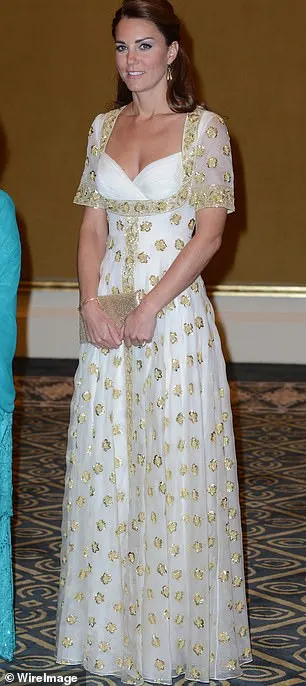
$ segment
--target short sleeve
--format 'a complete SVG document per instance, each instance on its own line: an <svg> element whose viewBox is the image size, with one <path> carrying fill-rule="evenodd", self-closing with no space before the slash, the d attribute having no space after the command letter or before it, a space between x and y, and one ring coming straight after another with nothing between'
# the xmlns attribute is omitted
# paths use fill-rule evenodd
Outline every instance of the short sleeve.
<svg viewBox="0 0 306 686"><path fill-rule="evenodd" d="M205 208L221 207L226 208L229 213L234 211L234 180L230 141L228 131L223 119L216 114L206 111L205 110L199 123L195 170L193 178L190 202L193 207L197 210Z"/></svg>
<svg viewBox="0 0 306 686"><path fill-rule="evenodd" d="M89 130L85 163L84 168L78 189L74 198L73 203L88 206L94 208L100 208L104 206L103 203L102 198L96 187L96 179L97 169L101 153L100 143L102 123L104 115L100 113L94 120Z"/></svg>

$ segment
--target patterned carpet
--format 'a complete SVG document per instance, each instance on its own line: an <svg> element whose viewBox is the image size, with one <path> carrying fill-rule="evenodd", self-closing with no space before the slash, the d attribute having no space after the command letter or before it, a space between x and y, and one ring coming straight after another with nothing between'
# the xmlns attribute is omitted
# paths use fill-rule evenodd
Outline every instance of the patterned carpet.
<svg viewBox="0 0 306 686"><path fill-rule="evenodd" d="M306 383L252 382L231 382L238 452L242 509L245 520L245 542L254 662L245 667L243 678L222 682L223 686L267 685L292 686L306 683L306 588L305 584L306 558L305 492L306 486ZM62 668L54 663L54 633L57 589L61 507L64 473L64 455L72 381L67 377L29 377L16 377L17 397L15 428L14 482L15 490L14 549L14 564L16 595L17 648L13 663L9 664L0 661L0 681L4 682L6 671L13 674L16 682L21 681L16 672L31 672L33 676L45 674L42 683L48 683L48 676L62 677L62 683L72 683L67 676L77 675L77 684L114 686L115 681L92 676L77 668ZM184 679L177 679L177 685L187 684Z"/></svg>

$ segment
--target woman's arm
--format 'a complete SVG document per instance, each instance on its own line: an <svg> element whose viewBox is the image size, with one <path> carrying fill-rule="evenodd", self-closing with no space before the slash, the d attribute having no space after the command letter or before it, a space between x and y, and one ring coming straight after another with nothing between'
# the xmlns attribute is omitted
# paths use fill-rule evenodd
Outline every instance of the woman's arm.
<svg viewBox="0 0 306 686"><path fill-rule="evenodd" d="M77 261L80 296L81 303L86 298L94 297L97 295L100 271L100 266L105 253L106 243L108 232L106 214L105 210L86 207L84 211L83 219L81 225L79 235Z"/></svg>
<svg viewBox="0 0 306 686"><path fill-rule="evenodd" d="M190 285L198 277L220 247L222 240L222 236L225 225L227 212L225 208L206 208L199 210L196 214L196 222L197 228L194 236L179 254L159 282L145 297L137 309L129 315L125 323L124 336L127 345L138 345L142 343L151 341L154 333L156 318L157 313Z"/></svg>
<svg viewBox="0 0 306 686"><path fill-rule="evenodd" d="M19 233L16 221L15 208L12 199L5 193L0 190L0 408L8 412L12 411L14 407L14 396L15 396L12 373L12 360L15 352L16 342L16 309L17 291L20 274L21 250Z"/></svg>
<svg viewBox="0 0 306 686"><path fill-rule="evenodd" d="M78 274L81 304L86 299L95 298L97 295L100 275L100 266L105 253L108 228L106 214L105 210L100 208L94 209L86 206L84 213L83 219L80 230L78 248ZM81 311L85 324L89 341L94 345L100 348L117 348L121 344L122 340L118 329L113 321L103 313L96 300L91 300L81 307Z"/></svg>

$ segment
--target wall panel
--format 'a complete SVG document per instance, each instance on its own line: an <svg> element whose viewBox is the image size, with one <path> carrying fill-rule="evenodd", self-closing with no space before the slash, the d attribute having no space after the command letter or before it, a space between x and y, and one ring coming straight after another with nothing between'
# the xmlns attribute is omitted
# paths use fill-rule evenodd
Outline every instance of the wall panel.
<svg viewBox="0 0 306 686"><path fill-rule="evenodd" d="M306 175L305 136L306 104L304 82L306 70L306 53L302 49L306 19L306 2L300 0L242 0L210 2L203 0L177 0L174 4L185 25L188 46L192 52L201 93L211 108L225 116L232 136L236 176L236 214L229 219L222 249L207 270L208 283L305 284L305 260L306 246L304 189ZM0 122L0 156L1 184L12 196L17 206L23 244L23 277L28 280L68 280L74 278L77 231L82 211L70 203L83 166L87 132L91 119L111 103L115 87L115 73L110 25L117 3L111 0L14 0L10 2L1 1L0 56L2 71Z"/></svg>

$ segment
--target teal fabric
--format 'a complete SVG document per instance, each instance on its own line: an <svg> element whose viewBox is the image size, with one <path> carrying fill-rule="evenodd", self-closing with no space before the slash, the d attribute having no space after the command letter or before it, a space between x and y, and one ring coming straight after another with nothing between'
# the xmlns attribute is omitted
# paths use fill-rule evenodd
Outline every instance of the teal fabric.
<svg viewBox="0 0 306 686"><path fill-rule="evenodd" d="M12 660L15 647L15 638L13 600L12 558L11 543L12 489L12 420L15 394L12 371L12 362L16 345L16 298L20 272L20 260L21 254L19 234L16 221L14 204L8 195L0 190L0 580L0 656L9 661Z"/></svg>
<svg viewBox="0 0 306 686"><path fill-rule="evenodd" d="M21 251L19 234L16 220L14 204L11 199L5 192L0 190L0 408L8 412L13 411L15 394L12 373L12 360L15 352L16 342L16 298L20 272L20 255Z"/></svg>
<svg viewBox="0 0 306 686"><path fill-rule="evenodd" d="M12 553L11 548L11 526L12 504L12 481L11 477L12 465L12 413L7 413L0 409L0 577L1 581L0 588L0 656L6 660L12 660L15 647L15 637L13 603Z"/></svg>

